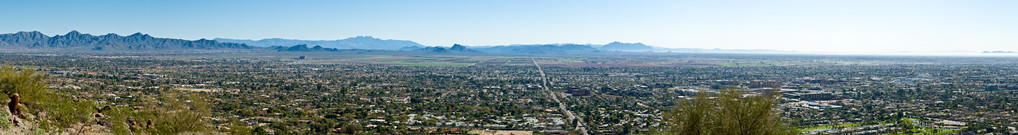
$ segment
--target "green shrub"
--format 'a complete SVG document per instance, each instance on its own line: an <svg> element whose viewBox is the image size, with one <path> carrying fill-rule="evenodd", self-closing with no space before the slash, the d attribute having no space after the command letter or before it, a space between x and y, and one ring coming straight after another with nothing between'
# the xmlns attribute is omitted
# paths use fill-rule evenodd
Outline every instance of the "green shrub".
<svg viewBox="0 0 1018 135"><path fill-rule="evenodd" d="M744 92L739 89L726 88L716 95L714 99L710 99L711 94L704 92L700 92L694 99L680 102L676 108L665 115L667 121L670 125L669 134L688 134L711 135L795 135L799 132L786 124L780 119L780 111L774 109L779 98L771 94L743 97Z"/></svg>
<svg viewBox="0 0 1018 135"><path fill-rule="evenodd" d="M153 95L138 97L144 99L140 104L148 108L134 110L128 107L121 107L111 106L109 110L101 112L106 117L94 119L111 123L112 132L118 134L144 133L155 134L208 133L215 131L208 128L209 122L205 118L211 117L211 107L208 102L207 96L199 93L184 92L164 89ZM54 130L46 132L66 132L61 129L75 128L71 125L80 124L89 125L94 123L91 115L98 112L97 107L105 106L97 104L93 101L84 100L74 101L70 96L47 89L48 85L44 81L45 76L36 74L31 68L17 68L10 66L1 66L0 71L0 89L7 95L19 93L25 112L37 116L33 121L39 121L39 132L46 130ZM126 119L134 119L140 123L147 123L148 118L154 122L152 128L144 127L131 128ZM10 123L4 120L0 126L9 127ZM0 96L0 100L7 102L7 96ZM5 113L0 116L9 115Z"/></svg>

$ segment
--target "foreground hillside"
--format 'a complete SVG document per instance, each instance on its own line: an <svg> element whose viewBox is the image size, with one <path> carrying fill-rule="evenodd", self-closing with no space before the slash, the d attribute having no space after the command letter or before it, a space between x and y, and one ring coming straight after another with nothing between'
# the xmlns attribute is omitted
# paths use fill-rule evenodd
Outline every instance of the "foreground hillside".
<svg viewBox="0 0 1018 135"><path fill-rule="evenodd" d="M133 104L128 105L112 103L97 97L84 96L75 91L68 91L49 84L46 81L53 81L31 67L17 67L5 66L0 68L0 87L7 96L0 97L0 100L8 101L3 113L0 113L0 130L5 134L166 134L227 132L212 126L207 118L211 116L211 112L206 95L196 92L162 89L150 91L140 91L146 94L129 97Z"/></svg>

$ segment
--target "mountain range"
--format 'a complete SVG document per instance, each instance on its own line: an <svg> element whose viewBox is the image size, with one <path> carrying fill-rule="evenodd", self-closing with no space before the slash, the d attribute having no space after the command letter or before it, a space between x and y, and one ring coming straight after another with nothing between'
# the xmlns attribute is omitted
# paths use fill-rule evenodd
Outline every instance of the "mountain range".
<svg viewBox="0 0 1018 135"><path fill-rule="evenodd" d="M401 51L425 53L487 53L510 54L551 55L587 54L609 52L669 52L673 51L684 52L729 53L783 52L771 50L731 50L687 48L663 48L646 45L642 43L634 43L612 42L604 45L588 44L536 44L485 46L467 46L456 44L449 48L433 46L425 46L412 41L402 40L385 40L368 36L361 36L338 40L304 40L282 39L277 38L257 40L244 40L221 38L210 40L203 39L197 40L189 40L153 37L147 34L137 33L126 36L122 36L115 34L96 35L84 34L77 31L72 31L62 35L49 36L37 31L0 34L0 49L12 50L21 49L64 50L70 51L81 50L120 51L154 51L177 50L189 50L193 49L210 50L237 49L266 50L294 52L307 52L318 51L337 52L343 50L360 50L364 51L375 50Z"/></svg>
<svg viewBox="0 0 1018 135"><path fill-rule="evenodd" d="M226 38L217 38L213 40L221 42L240 43L258 47L287 46L291 46L303 44L308 45L315 45L328 48L345 49L358 49L381 50L398 50L405 47L422 47L424 46L413 41L403 40L385 40L369 36L359 36L338 40L303 40L287 39L275 38L256 40L230 39Z"/></svg>
<svg viewBox="0 0 1018 135"><path fill-rule="evenodd" d="M44 49L51 48L67 50L173 50L196 49L251 49L251 47L244 44L236 43L223 43L211 40L202 39L193 41L189 40L153 37L147 34L137 33L126 36L122 36L115 34L97 35L84 34L77 31L72 31L64 35L48 36L37 31L25 32L0 34L0 47L7 49Z"/></svg>

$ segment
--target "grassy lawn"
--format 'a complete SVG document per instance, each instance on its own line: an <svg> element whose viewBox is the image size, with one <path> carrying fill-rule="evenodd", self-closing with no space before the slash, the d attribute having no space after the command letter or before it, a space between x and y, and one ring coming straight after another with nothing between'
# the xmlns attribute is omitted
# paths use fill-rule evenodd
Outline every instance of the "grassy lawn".
<svg viewBox="0 0 1018 135"><path fill-rule="evenodd" d="M919 126L918 125L914 127L916 128L909 130L915 132L912 134L917 134L930 135L928 134L940 135L944 134L953 133L961 129L965 128L966 127L962 127L958 129L944 129ZM903 118L902 121L920 121L919 119L909 118Z"/></svg>
<svg viewBox="0 0 1018 135"><path fill-rule="evenodd" d="M961 127L958 129L945 129L926 127L916 125L913 129L909 129L910 133L907 133L908 134L917 135L940 135L954 133L962 129L964 129L967 127ZM919 121L919 119L911 118L902 118L901 121ZM886 135L890 135L907 134L906 133L899 132L898 133L894 133L884 134Z"/></svg>
<svg viewBox="0 0 1018 135"><path fill-rule="evenodd" d="M933 133L936 135L941 135L950 133L954 133L958 131L959 130L961 129L945 129L940 132ZM963 126L962 128L964 128Z"/></svg>
<svg viewBox="0 0 1018 135"><path fill-rule="evenodd" d="M820 129L828 129L838 126L836 127L846 128L850 128L864 126L859 123L843 123L839 124L835 124L821 125L810 127L799 129L801 132L805 132L812 131Z"/></svg>
<svg viewBox="0 0 1018 135"><path fill-rule="evenodd" d="M805 132L812 131L820 129L830 129L835 127L844 128L852 128L866 126L877 125L881 125L885 124L894 123L894 121L877 121L876 124L872 124L862 125L865 123L873 123L871 122L848 123L834 124L821 125L803 128L799 129L800 132Z"/></svg>

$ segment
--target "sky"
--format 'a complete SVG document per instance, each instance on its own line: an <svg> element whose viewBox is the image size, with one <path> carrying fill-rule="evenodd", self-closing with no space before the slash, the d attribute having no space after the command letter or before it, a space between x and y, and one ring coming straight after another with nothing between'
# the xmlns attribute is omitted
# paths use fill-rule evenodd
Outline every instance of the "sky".
<svg viewBox="0 0 1018 135"><path fill-rule="evenodd" d="M0 33L12 33L20 31L39 31L49 35L65 34L72 30L93 34L117 33L123 35L140 32L159 37L178 38L191 40L221 38L250 39L278 38L314 40L332 40L358 36L372 36L384 39L411 40L428 46L450 46L455 43L469 45L539 44L554 43L604 44L614 41L639 42L654 46L677 48L765 49L812 52L868 53L891 52L941 52L1002 50L1007 51L1018 51L1018 1L1010 0L749 0L741 1L717 0L690 1L682 0L428 0L400 1L376 0L353 1L335 0L312 1L298 0L275 1L243 0L232 1L188 0L161 1L157 0L124 1L102 0L0 1L0 19Z"/></svg>

